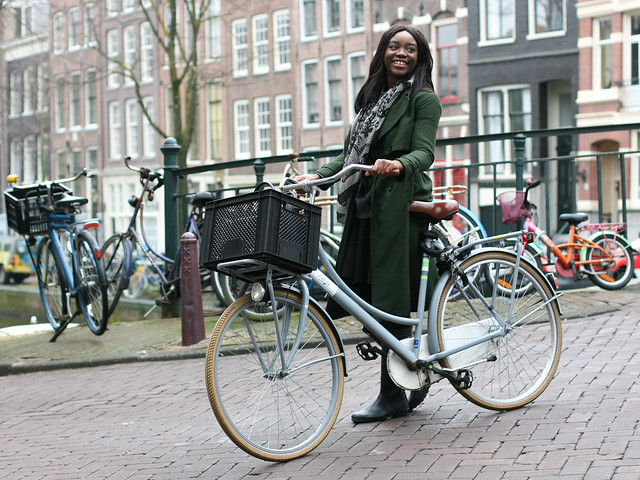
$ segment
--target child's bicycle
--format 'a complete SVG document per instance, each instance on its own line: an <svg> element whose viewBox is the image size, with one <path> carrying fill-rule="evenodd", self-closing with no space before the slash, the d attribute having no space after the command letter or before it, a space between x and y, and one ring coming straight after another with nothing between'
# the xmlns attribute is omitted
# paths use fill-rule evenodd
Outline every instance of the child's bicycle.
<svg viewBox="0 0 640 480"><path fill-rule="evenodd" d="M82 313L91 332L99 336L106 330L108 317L107 280L100 251L95 238L88 230L99 225L95 219L75 221L80 207L88 202L87 198L73 196L68 188L63 185L89 175L88 170L84 169L72 177L30 185L14 186L4 192L8 224L10 228L25 236L26 244L35 244L35 236L43 236L37 247L36 258L34 262L43 309L48 320L55 332L50 341L54 342L75 317ZM8 182L14 185L18 180L16 175L9 175ZM72 298L77 305L72 307Z"/></svg>
<svg viewBox="0 0 640 480"><path fill-rule="evenodd" d="M634 275L634 252L632 246L623 234L625 227L625 223L587 223L588 215L584 213L566 213L559 216L560 221L569 223L569 237L566 243L557 244L541 229L533 221L534 214L537 209L536 205L528 200L529 191L539 185L540 180L529 182L524 191L510 191L500 194L497 198L502 210L503 223L512 224L524 219L524 230L535 234L536 242L525 245L526 256L533 258L538 267L546 272L552 272L562 277L580 280L586 275L595 285L608 290L620 289L627 285Z"/></svg>
<svg viewBox="0 0 640 480"><path fill-rule="evenodd" d="M555 373L560 358L562 333L559 297L548 278L516 252L501 248L473 248L515 238L519 245L531 239L531 233L517 232L446 248L443 235L430 226L453 216L457 210L457 201L412 202L410 211L424 220L425 230L420 246L424 254L416 318L395 317L363 301L341 281L319 244L320 208L313 205L316 185L334 182L354 169L371 167L354 164L331 177L281 187L285 192L303 188L310 192L310 204L272 188L207 204L200 264L250 281L250 293L238 299L223 312L212 333L206 357L206 387L213 412L225 433L245 452L268 461L287 461L307 454L322 442L337 419L343 395L347 361L339 330L322 306L309 295L308 280L312 280L367 328L377 343L388 345L387 367L394 382L406 390L420 390L445 378L462 395L475 404L493 410L510 410L529 404L545 390ZM431 257L436 258L440 276L426 315L428 270ZM414 335L403 340L396 339L378 320L413 326ZM358 352L366 361L376 358L378 349L366 342L358 345ZM491 272L492 282L467 274L477 268ZM326 276L318 267L318 256L327 269ZM255 311L266 313L260 320L251 315ZM523 284L530 285L524 292L519 286Z"/></svg>

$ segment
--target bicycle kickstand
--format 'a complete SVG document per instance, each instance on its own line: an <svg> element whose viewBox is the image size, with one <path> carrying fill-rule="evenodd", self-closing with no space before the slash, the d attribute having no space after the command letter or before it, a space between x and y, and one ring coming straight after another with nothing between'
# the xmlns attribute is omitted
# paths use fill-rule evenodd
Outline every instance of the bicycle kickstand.
<svg viewBox="0 0 640 480"><path fill-rule="evenodd" d="M62 321L59 327L55 330L53 335L49 342L52 343L56 341L56 340L63 332L71 322L80 312L76 311L75 313L71 314L67 314L65 317L61 318ZM66 298L67 312L71 312L70 292L66 292Z"/></svg>

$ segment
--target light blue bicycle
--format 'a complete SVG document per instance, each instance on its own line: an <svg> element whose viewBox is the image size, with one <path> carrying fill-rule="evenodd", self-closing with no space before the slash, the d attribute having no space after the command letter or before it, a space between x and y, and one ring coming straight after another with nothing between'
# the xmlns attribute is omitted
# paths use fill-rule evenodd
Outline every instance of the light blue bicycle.
<svg viewBox="0 0 640 480"><path fill-rule="evenodd" d="M306 207L287 194L272 191L267 195L252 194L217 201L207 206L201 263L229 275L236 275L252 283L250 292L230 305L220 317L211 336L205 365L207 393L214 413L223 430L243 451L267 461L287 461L304 455L319 445L330 431L340 412L347 366L344 348L337 326L321 305L310 297L306 280L313 280L370 332L376 340L390 346L386 365L394 382L406 390L419 390L445 378L468 400L484 408L501 411L519 408L533 401L545 390L556 372L561 352L561 317L558 295L547 278L516 252L494 247L511 238L521 243L532 239L527 233L517 232L446 247L442 235L430 226L453 216L457 210L456 201L412 202L411 211L425 220L423 270L416 318L403 318L383 312L362 300L339 278L320 247L317 251L328 272L322 273L310 259L309 245L319 244L319 227L313 218L320 210L312 205ZM332 177L286 186L282 190L307 189L313 202L315 185L335 181L353 168L371 168L354 164ZM427 317L427 275L431 257L435 258L441 275L430 302ZM377 319L414 327L412 336L403 340L396 339ZM360 346L359 352L364 359L375 357L377 349ZM476 277L468 274L476 269L490 272ZM276 238L275 246L263 248L262 243ZM279 201L278 208L265 208L265 203ZM255 320L254 311L266 312L260 320ZM267 222L266 228L256 228L257 222ZM307 263L290 261L307 256ZM518 287L523 284L533 285L525 291Z"/></svg>

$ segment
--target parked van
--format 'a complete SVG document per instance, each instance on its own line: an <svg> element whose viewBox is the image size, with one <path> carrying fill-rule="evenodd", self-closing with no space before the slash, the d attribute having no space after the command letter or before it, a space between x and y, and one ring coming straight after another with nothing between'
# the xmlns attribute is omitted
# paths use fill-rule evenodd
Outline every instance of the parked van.
<svg viewBox="0 0 640 480"><path fill-rule="evenodd" d="M34 273L32 262L23 237L19 236L8 236L0 239L0 283L6 284L12 281L15 283L20 283Z"/></svg>

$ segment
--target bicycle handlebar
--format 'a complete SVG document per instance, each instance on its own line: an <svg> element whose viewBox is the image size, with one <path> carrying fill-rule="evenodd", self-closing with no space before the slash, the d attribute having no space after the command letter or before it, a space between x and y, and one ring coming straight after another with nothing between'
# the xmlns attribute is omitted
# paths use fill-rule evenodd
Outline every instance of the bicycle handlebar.
<svg viewBox="0 0 640 480"><path fill-rule="evenodd" d="M44 186L48 188L53 184L57 184L68 183L72 182L82 177L92 178L96 176L87 168L83 168L76 174L70 177L54 180L49 180L31 184L24 185L20 185L20 188L26 188L31 187ZM17 183L15 182L9 182L12 183Z"/></svg>
<svg viewBox="0 0 640 480"><path fill-rule="evenodd" d="M373 167L370 165L356 164L351 164L333 175L328 177L320 178L316 180L306 180L301 182L297 182L290 178L286 180L290 183L280 187L282 191L287 191L299 189L309 192L311 190L316 186L335 183L347 174L357 170L366 171L370 171Z"/></svg>
<svg viewBox="0 0 640 480"><path fill-rule="evenodd" d="M132 157L128 156L124 158L124 162L127 168L131 170L139 173L141 181L146 180L149 182L157 181L157 182L150 191L154 191L162 186L164 182L164 178L162 174L158 171L153 171L146 167L139 167L133 166L129 163Z"/></svg>

